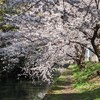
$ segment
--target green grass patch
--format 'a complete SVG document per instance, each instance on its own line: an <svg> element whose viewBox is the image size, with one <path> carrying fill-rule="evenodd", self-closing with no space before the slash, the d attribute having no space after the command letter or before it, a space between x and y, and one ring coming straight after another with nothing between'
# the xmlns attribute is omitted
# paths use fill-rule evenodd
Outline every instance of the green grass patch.
<svg viewBox="0 0 100 100"><path fill-rule="evenodd" d="M88 81L91 80L93 77L94 79L97 75L96 71L100 70L100 63L97 63L87 62L84 69L82 70L80 70L76 64L73 68L73 77L75 81L75 84L73 86L78 89L85 90L92 90L96 88L98 88L98 87L100 84L99 83L97 84L96 82L92 82L92 83Z"/></svg>
<svg viewBox="0 0 100 100"><path fill-rule="evenodd" d="M16 31L18 28L19 30L19 28L9 24L5 24L7 25L2 25L4 26L0 27L0 31L1 30L4 32L12 31Z"/></svg>
<svg viewBox="0 0 100 100"><path fill-rule="evenodd" d="M94 76L96 75L96 71L100 70L100 63L94 63L92 64L87 65L86 64L85 69L81 70L77 67L79 66L75 66L73 70L73 76L76 82L81 83L85 82L90 79Z"/></svg>

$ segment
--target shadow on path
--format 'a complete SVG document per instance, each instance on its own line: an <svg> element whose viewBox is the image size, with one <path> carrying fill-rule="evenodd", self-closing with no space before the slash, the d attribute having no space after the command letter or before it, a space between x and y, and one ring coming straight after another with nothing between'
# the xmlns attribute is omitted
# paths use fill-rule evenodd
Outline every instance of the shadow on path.
<svg viewBox="0 0 100 100"><path fill-rule="evenodd" d="M67 94L69 93L65 94L48 94L42 99L45 100L100 100L100 93L99 95L100 91L100 88L96 89L92 91L89 91L81 93L73 93Z"/></svg>

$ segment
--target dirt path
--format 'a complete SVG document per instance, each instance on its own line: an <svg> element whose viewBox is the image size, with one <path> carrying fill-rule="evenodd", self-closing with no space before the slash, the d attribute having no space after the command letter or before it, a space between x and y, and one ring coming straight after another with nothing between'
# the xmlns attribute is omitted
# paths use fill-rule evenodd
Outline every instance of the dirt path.
<svg viewBox="0 0 100 100"><path fill-rule="evenodd" d="M66 77L66 81L64 85L60 84L62 88L53 90L52 92L48 92L48 93L44 98L43 100L74 100L71 98L73 98L76 93L77 92L73 89L72 84L73 84L72 75L72 71L69 69L67 69L67 70L66 74L67 72Z"/></svg>
<svg viewBox="0 0 100 100"><path fill-rule="evenodd" d="M72 71L70 70L67 71L66 80L66 85L65 85L63 90L61 91L64 93L69 93L67 94L71 93L75 93L75 92L72 86L73 82L72 77Z"/></svg>

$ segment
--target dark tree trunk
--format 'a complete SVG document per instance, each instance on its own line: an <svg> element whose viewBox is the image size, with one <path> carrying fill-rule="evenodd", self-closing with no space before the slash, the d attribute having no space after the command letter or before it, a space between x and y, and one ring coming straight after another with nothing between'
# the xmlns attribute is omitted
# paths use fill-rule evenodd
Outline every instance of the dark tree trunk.
<svg viewBox="0 0 100 100"><path fill-rule="evenodd" d="M94 27L94 33L92 38L91 39L91 43L94 50L94 52L97 56L100 63L100 56L98 48L96 44L95 45L95 41L97 37L99 28L100 28L100 25L99 24L95 24L97 25Z"/></svg>
<svg viewBox="0 0 100 100"><path fill-rule="evenodd" d="M100 56L98 59L100 63Z"/></svg>

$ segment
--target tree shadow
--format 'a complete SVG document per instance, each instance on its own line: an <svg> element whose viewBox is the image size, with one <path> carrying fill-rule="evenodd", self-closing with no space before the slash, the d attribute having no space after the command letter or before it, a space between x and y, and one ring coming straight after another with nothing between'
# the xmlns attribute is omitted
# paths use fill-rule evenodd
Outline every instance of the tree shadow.
<svg viewBox="0 0 100 100"><path fill-rule="evenodd" d="M59 86L55 86L50 89L52 90L61 90L66 88Z"/></svg>
<svg viewBox="0 0 100 100"><path fill-rule="evenodd" d="M82 93L77 93L63 94L49 94L45 95L45 97L41 100L100 100L100 88L99 88L97 89L96 89L92 91L86 91Z"/></svg>
<svg viewBox="0 0 100 100"><path fill-rule="evenodd" d="M62 80L58 81L60 80L56 81L55 85L61 86L65 86L66 84L66 82Z"/></svg>

